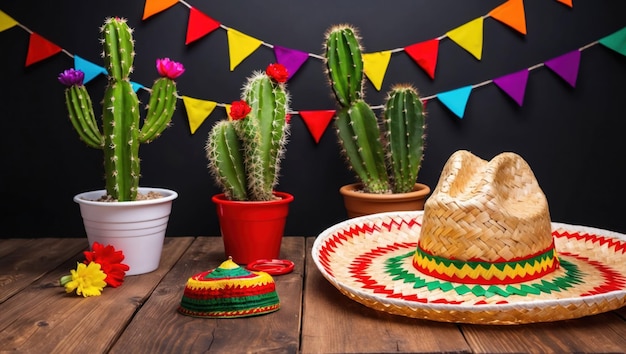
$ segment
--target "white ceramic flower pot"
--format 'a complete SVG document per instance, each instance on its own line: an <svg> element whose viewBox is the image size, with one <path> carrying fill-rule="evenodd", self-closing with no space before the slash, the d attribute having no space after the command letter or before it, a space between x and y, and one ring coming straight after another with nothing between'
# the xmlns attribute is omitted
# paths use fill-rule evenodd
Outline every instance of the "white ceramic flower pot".
<svg viewBox="0 0 626 354"><path fill-rule="evenodd" d="M171 190L155 188L138 188L141 193L152 191L159 192L164 198L124 202L98 202L97 199L107 193L103 190L93 191L79 194L74 197L74 201L79 204L82 218L90 246L95 242L105 245L112 245L117 250L122 250L125 256L123 263L127 264L130 268L125 275L134 275L147 273L156 270L159 265L166 230L171 210L172 201L177 198L178 194Z"/></svg>

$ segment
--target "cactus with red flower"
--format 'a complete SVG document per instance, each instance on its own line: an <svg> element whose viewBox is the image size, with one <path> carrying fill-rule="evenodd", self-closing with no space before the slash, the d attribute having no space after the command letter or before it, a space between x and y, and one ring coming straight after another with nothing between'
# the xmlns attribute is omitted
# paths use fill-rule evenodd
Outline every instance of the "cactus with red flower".
<svg viewBox="0 0 626 354"><path fill-rule="evenodd" d="M289 95L286 89L287 71L282 64L270 64L265 72L254 72L247 80L243 88L240 101L233 102L230 109L230 119L217 122L211 130L205 147L211 173L229 200L267 201L274 199L273 191L278 182L281 160L284 155L289 128L288 116L289 104Z"/></svg>
<svg viewBox="0 0 626 354"><path fill-rule="evenodd" d="M176 105L177 100L175 79L185 71L183 65L166 58L157 60L156 64L157 70L161 77L155 81L152 87L147 114L141 127L139 101L129 79L135 54L132 31L128 26L125 19L115 18L107 18L101 29L103 49L102 55L108 75L108 84L104 93L102 116L102 129L98 126L89 94L83 84L84 74L80 70L68 69L59 75L59 81L66 86L65 99L71 122L80 137L88 146L103 150L107 194L110 198L120 201L131 201L136 199L140 174L139 144L153 141L168 127Z"/></svg>

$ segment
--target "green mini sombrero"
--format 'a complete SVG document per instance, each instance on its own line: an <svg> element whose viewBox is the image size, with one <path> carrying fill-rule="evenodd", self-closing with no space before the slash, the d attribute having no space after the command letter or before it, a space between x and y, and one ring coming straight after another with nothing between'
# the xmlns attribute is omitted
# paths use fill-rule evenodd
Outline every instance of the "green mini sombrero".
<svg viewBox="0 0 626 354"><path fill-rule="evenodd" d="M182 314L195 317L214 318L236 318L267 314L278 310L280 305L273 278L266 272L253 272L241 267L229 259L213 270L205 271L188 278L178 311Z"/></svg>
<svg viewBox="0 0 626 354"><path fill-rule="evenodd" d="M312 250L313 259L323 276L348 297L374 309L400 315L438 321L483 324L513 324L554 321L581 317L617 309L626 304L626 235L599 229L551 222L546 199L527 163L517 154L504 153L487 162L466 151L457 151L446 163L437 186L426 203L424 211L381 213L348 220L327 229L318 236Z"/></svg>

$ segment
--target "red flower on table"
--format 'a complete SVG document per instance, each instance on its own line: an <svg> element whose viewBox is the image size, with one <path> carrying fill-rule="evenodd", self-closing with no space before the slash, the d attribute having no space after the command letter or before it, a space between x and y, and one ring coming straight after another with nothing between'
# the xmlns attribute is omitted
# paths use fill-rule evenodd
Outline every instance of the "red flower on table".
<svg viewBox="0 0 626 354"><path fill-rule="evenodd" d="M287 69L285 66L281 64L276 63L274 64L270 64L266 69L266 74L274 80L279 83L283 83L287 81L289 77L289 74Z"/></svg>
<svg viewBox="0 0 626 354"><path fill-rule="evenodd" d="M105 282L112 287L117 287L123 284L126 271L129 271L129 266L120 262L124 260L123 252L120 250L116 251L114 247L110 245L104 246L95 241L91 251L84 251L85 259L84 263L88 264L92 262L100 264L102 270L106 275Z"/></svg>

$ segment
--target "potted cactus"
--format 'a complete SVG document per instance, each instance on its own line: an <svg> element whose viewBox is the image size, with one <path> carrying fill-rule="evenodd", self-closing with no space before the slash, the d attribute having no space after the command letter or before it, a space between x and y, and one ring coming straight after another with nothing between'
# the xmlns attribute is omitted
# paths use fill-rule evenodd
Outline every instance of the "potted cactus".
<svg viewBox="0 0 626 354"><path fill-rule="evenodd" d="M90 247L95 242L106 245L111 245L124 252L129 269L127 275L147 273L158 268L166 229L172 202L177 197L177 193L168 189L139 188L140 165L138 153L140 143L146 143L156 139L169 124L177 101L175 79L184 72L184 66L167 58L157 60L157 70L161 76L153 85L146 118L140 128L139 102L128 76L133 71L134 45L131 30L123 18L107 18L101 29L103 48L103 57L108 76L108 84L104 92L101 129L95 117L90 96L83 83L84 73L79 70L69 69L59 75L59 81L66 85L65 100L71 123L81 138L88 146L104 150L105 190L87 192L76 195L73 200L79 204Z"/></svg>
<svg viewBox="0 0 626 354"><path fill-rule="evenodd" d="M334 121L343 154L360 182L340 187L349 218L378 212L423 209L424 202L430 190L429 186L416 182L423 157L425 124L425 116L423 104L415 88L408 84L396 84L387 95L383 113L380 120L365 101L363 91L364 79L362 50L356 29L348 24L332 26L326 33L325 52L325 63L330 84L339 107Z"/></svg>
<svg viewBox="0 0 626 354"><path fill-rule="evenodd" d="M291 194L274 190L278 182L281 160L284 155L289 128L288 114L289 106L289 95L284 85L288 77L287 69L280 64L270 64L264 72L256 71L247 80L242 89L241 100L232 102L229 119L217 122L210 131L205 148L211 174L224 193L213 196L212 200L216 205L226 256L231 257L237 264L247 264L262 259L276 259L279 255L289 205L294 199Z"/></svg>

